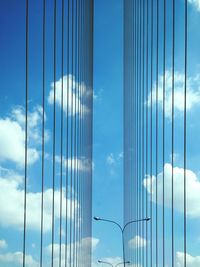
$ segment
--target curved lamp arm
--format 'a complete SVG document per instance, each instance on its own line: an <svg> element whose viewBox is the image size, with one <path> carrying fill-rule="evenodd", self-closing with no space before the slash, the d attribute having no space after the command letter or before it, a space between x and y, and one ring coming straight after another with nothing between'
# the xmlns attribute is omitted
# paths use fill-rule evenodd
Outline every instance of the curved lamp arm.
<svg viewBox="0 0 200 267"><path fill-rule="evenodd" d="M119 266L120 265L124 264L124 262L119 262L121 263L116 264L115 267ZM130 261L126 261L125 264L130 264Z"/></svg>
<svg viewBox="0 0 200 267"><path fill-rule="evenodd" d="M111 220L105 219L98 217L94 217L94 220L101 221L109 222L115 224L121 231L122 233L123 231L123 230L120 224L116 222Z"/></svg>
<svg viewBox="0 0 200 267"><path fill-rule="evenodd" d="M123 233L125 229L128 225L129 225L133 223L142 222L142 221L146 221L146 222L150 220L150 218L143 218L145 219L134 220L129 222L125 224L122 230Z"/></svg>
<svg viewBox="0 0 200 267"><path fill-rule="evenodd" d="M114 267L111 263L99 260L98 259L98 263L101 263L109 265L113 267Z"/></svg>

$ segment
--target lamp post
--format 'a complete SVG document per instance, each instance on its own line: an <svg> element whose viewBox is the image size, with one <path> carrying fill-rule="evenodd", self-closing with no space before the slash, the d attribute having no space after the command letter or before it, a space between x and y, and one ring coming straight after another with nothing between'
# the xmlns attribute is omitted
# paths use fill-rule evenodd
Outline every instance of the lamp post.
<svg viewBox="0 0 200 267"><path fill-rule="evenodd" d="M108 262L104 261L98 260L98 263L101 263L109 265L113 267L116 267L122 264L124 264L124 262L121 262L115 265L115 266L112 264ZM125 264L130 264L130 261L126 261L128 262L125 262Z"/></svg>
<svg viewBox="0 0 200 267"><path fill-rule="evenodd" d="M125 264L128 262L125 262L125 247L124 232L127 226L133 223L136 223L146 221L146 222L150 220L150 218L146 218L135 220L130 221L126 223L123 227L118 223L112 220L110 220L98 217L94 217L94 220L98 221L102 221L111 223L116 225L120 230L122 237L123 253L123 263L122 263L124 266L125 267Z"/></svg>

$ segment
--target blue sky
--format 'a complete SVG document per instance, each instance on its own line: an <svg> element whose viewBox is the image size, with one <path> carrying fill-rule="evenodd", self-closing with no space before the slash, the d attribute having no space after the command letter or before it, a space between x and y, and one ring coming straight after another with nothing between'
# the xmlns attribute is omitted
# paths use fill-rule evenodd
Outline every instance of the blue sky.
<svg viewBox="0 0 200 267"><path fill-rule="evenodd" d="M93 208L93 215L113 219L123 224L123 105L123 35L122 0L95 0L94 42L94 139ZM25 5L12 0L12 8L8 0L3 2L0 11L0 35L2 36L0 54L1 61L0 68L0 92L0 161L1 199L6 208L8 195L3 194L5 190L10 190L13 203L16 201L16 197L22 198L20 191L23 174L23 169L21 165L23 154L23 143L20 138L23 133L24 107L25 100L24 95L25 82L23 78L25 71L25 23ZM191 171L188 175L190 195L190 209L191 213L188 217L188 252L190 256L187 267L197 267L200 262L199 254L200 238L199 223L200 211L198 206L200 185L199 178L199 152L200 146L199 105L200 97L199 54L200 37L198 33L200 22L200 0L189 0L189 41L188 60L189 88L188 93L191 105L188 109L188 155L187 168ZM32 192L40 192L40 176L41 158L39 137L41 133L41 91L36 89L41 87L41 36L42 32L41 23L41 1L34 1L30 6L30 84L29 105L31 125L29 130L32 134L30 140L30 148L31 160L29 166L29 178L28 189ZM1 204L0 227L0 267L20 266L18 251L22 251L22 232L20 228L21 223L17 209L6 213ZM121 240L120 233L111 225L101 222L93 222L93 228L94 248L93 265L96 266L97 259L106 259L116 263L121 261ZM51 185L47 180L50 162L52 130L52 108L51 101L48 101L53 79L53 57L48 57L46 83L46 152L46 167L45 186L47 190ZM183 0L177 0L177 31L176 52L177 90L182 88L183 78L182 74L183 68L183 47L179 46L179 40L183 39ZM27 236L27 252L30 256L28 267L36 267L39 256L38 250L39 244L38 215L35 211L34 219ZM179 103L180 96L178 94L176 104L176 118L175 165L180 173L183 166L182 147L182 134L183 124L182 107ZM183 225L181 208L177 203L176 210L176 252L183 253L182 240ZM52 40L53 35L52 24L53 1L49 1L47 16L47 39ZM170 51L170 41L167 45L167 68L170 82L170 67L171 62ZM171 125L169 108L169 115L166 119L168 130L165 136L170 139L170 129ZM50 40L47 44L47 55L53 52L53 44ZM182 254L177 254L177 267L183 267L182 260ZM50 236L46 234L44 240L48 255L48 246L50 242ZM170 150L166 149L166 163L170 163ZM58 66L57 73L57 81L61 76L61 70ZM181 188L181 182L177 180L177 188ZM35 196L33 199L37 204L40 199ZM177 193L179 197L182 193L180 189ZM170 165L166 165L169 171L170 178ZM160 76L161 72L162 62L160 62ZM162 173L161 165L158 173ZM166 229L170 235L170 227ZM47 199L50 192L46 191ZM60 57L57 64L60 66ZM170 215L170 206L167 211ZM5 149L4 144L9 145ZM58 40L58 48L60 44Z"/></svg>
<svg viewBox="0 0 200 267"><path fill-rule="evenodd" d="M123 39L122 24L123 20L122 15L122 1L110 0L112 1L95 1L95 8L94 41L94 90L97 97L94 101L94 161L95 165L94 172L93 211L94 215L107 218L111 218L122 223L123 205L122 201L123 195L123 160L122 156L123 146L123 124L122 120L123 112L123 93L122 89L123 75L123 45L122 41ZM121 255L121 237L119 231L111 225L100 222L94 222L93 227L93 235L101 240L95 252L95 259L106 257L116 257Z"/></svg>

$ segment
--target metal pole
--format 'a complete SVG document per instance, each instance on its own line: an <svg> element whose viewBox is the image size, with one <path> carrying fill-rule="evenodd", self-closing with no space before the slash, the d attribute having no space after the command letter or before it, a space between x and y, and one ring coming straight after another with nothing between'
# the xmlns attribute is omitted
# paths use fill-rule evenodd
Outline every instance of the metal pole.
<svg viewBox="0 0 200 267"><path fill-rule="evenodd" d="M122 236L123 252L123 266L125 267L125 245L124 234L123 230L121 230Z"/></svg>

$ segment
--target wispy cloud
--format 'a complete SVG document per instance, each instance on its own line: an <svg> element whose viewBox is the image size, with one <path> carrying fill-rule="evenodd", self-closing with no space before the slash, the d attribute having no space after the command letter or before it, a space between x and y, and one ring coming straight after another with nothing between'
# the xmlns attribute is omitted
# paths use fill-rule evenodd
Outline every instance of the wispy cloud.
<svg viewBox="0 0 200 267"><path fill-rule="evenodd" d="M113 176L114 176L116 172L116 168L121 162L123 158L123 152L121 152L117 154L112 153L108 154L106 158L106 163L109 168L110 175Z"/></svg>
<svg viewBox="0 0 200 267"><path fill-rule="evenodd" d="M101 90L95 90L93 94L93 99L96 101L101 102L102 100L103 89L99 89Z"/></svg>
<svg viewBox="0 0 200 267"><path fill-rule="evenodd" d="M107 156L106 161L106 163L109 165L114 165L116 163L113 153L111 153Z"/></svg>

